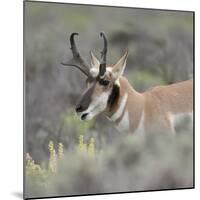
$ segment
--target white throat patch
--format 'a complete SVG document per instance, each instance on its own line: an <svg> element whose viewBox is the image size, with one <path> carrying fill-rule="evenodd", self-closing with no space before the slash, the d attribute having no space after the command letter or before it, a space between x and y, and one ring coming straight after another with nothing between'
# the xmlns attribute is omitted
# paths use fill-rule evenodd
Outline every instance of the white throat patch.
<svg viewBox="0 0 200 200"><path fill-rule="evenodd" d="M117 111L112 115L110 119L113 121L115 121L120 118L123 113L127 102L128 95L126 92L123 97L122 98L122 99L120 103L120 105Z"/></svg>
<svg viewBox="0 0 200 200"><path fill-rule="evenodd" d="M120 131L128 131L129 129L129 115L127 109L124 114L124 115L121 120L117 126L117 129Z"/></svg>

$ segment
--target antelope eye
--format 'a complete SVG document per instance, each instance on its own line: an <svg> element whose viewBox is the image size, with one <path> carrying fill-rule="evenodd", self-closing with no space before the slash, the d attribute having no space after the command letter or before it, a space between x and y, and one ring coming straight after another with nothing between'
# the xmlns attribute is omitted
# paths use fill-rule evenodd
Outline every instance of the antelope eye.
<svg viewBox="0 0 200 200"><path fill-rule="evenodd" d="M100 85L107 86L108 85L110 81L102 79L100 79L99 82Z"/></svg>

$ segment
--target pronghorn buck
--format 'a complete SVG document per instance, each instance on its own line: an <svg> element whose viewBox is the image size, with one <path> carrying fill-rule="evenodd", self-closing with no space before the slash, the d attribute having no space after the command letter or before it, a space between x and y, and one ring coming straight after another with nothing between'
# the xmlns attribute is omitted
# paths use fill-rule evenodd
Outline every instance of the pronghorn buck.
<svg viewBox="0 0 200 200"><path fill-rule="evenodd" d="M76 107L76 111L81 120L89 120L103 112L108 118L114 122L120 131L124 131L140 133L144 133L150 130L166 130L175 133L175 129L174 129L177 119L185 115L192 116L193 110L193 81L189 80L165 86L157 86L148 90L143 93L139 93L132 87L127 79L123 75L126 65L128 54L127 50L125 53L118 61L115 65L107 65L106 61L107 47L107 40L104 33L102 31L100 35L103 39L104 43L104 47L101 53L101 63L91 51L91 68L86 64L80 55L73 37L79 33L72 33L70 37L70 41L73 57L68 63L61 63L66 66L74 66L83 72L87 77L87 88L82 95Z"/></svg>

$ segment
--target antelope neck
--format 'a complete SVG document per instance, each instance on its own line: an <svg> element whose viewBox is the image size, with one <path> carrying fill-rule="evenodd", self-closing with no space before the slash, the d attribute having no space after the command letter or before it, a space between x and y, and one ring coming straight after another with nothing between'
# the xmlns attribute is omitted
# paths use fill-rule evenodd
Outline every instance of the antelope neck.
<svg viewBox="0 0 200 200"><path fill-rule="evenodd" d="M122 118L125 112L126 108L126 106L128 95L126 92L121 98L119 104L119 106L116 110L111 116L110 119L113 121L118 123Z"/></svg>
<svg viewBox="0 0 200 200"><path fill-rule="evenodd" d="M122 123L130 127L126 127L127 130L134 131L137 129L141 120L144 107L144 101L142 95L133 89L126 78L122 77L120 80L119 92L119 96L115 101L112 107L111 108L106 114L109 119L114 122L118 125ZM127 119L129 123L123 123L127 121ZM128 125L130 122L130 126Z"/></svg>
<svg viewBox="0 0 200 200"><path fill-rule="evenodd" d="M107 114L106 112L108 118L113 121L117 123L119 123L123 117L124 113L125 113L126 107L128 97L128 93L125 88L118 86L120 85L114 85L114 86L109 99L108 102L108 109Z"/></svg>

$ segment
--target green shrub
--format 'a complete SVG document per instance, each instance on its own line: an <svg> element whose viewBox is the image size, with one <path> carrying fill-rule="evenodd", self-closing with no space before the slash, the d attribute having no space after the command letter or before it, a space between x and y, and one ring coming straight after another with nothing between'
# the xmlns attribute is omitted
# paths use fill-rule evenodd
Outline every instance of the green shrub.
<svg viewBox="0 0 200 200"><path fill-rule="evenodd" d="M68 130L71 126L77 134L81 135L85 135L88 131L90 129L94 126L94 120L86 121L85 121L81 123L80 122L80 121L73 111L71 109L64 118L64 123Z"/></svg>
<svg viewBox="0 0 200 200"><path fill-rule="evenodd" d="M158 75L148 71L135 71L133 72L128 74L128 79L133 87L137 90L142 91L144 91L154 86L159 85L164 85L165 83L161 76Z"/></svg>

